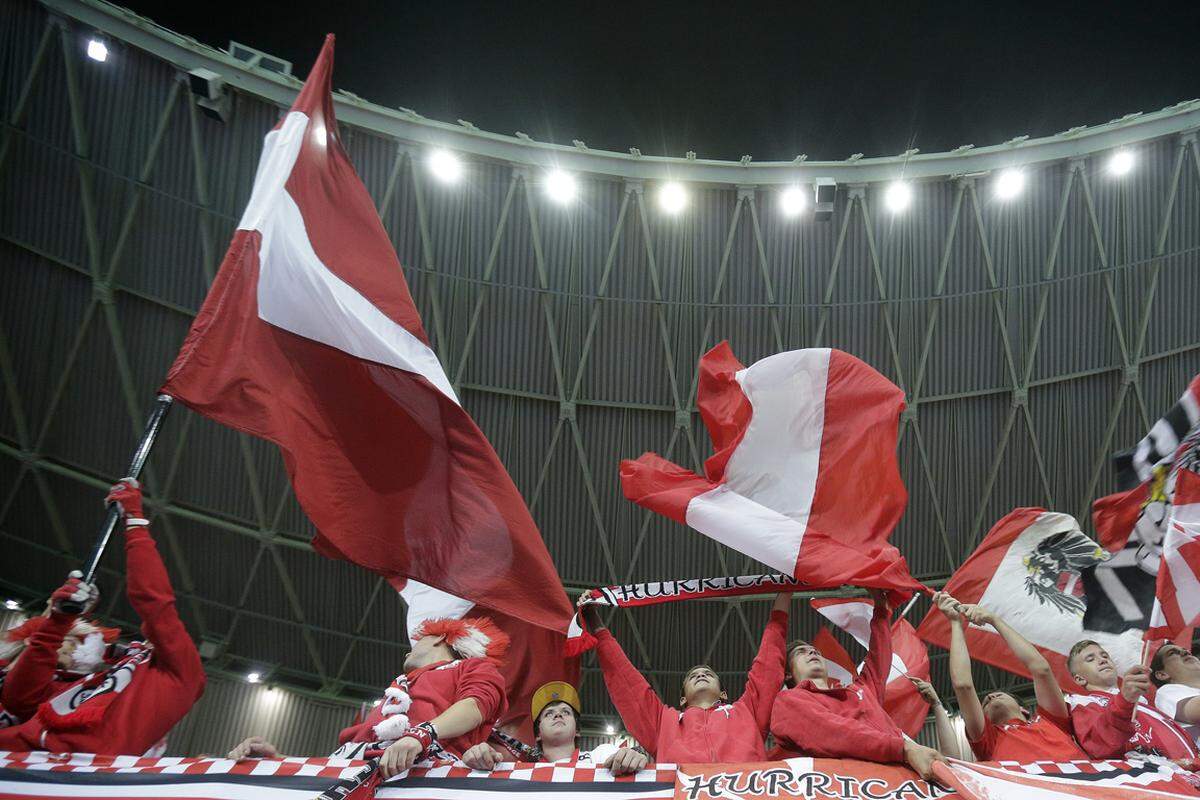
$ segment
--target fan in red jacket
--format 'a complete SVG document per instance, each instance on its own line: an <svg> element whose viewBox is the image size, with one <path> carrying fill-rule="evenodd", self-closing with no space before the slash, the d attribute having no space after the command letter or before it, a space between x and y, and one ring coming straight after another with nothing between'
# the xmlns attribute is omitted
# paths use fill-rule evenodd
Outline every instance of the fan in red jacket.
<svg viewBox="0 0 1200 800"><path fill-rule="evenodd" d="M45 613L5 632L6 642L0 646L0 729L17 725L32 717L42 702L81 678L104 666L107 648L120 635L117 629L103 628L79 617L93 608L99 596L96 586L82 582L82 572L72 570L65 584L53 593Z"/></svg>
<svg viewBox="0 0 1200 800"><path fill-rule="evenodd" d="M884 591L870 590L875 604L868 655L858 678L847 687L828 677L825 659L813 645L801 641L790 643L787 654L788 688L780 693L771 715L770 728L777 744L769 758L777 759L799 756L859 759L887 763L906 763L924 778L932 777L932 763L943 758L939 752L905 737L883 707L885 689L892 662L891 611Z"/></svg>
<svg viewBox="0 0 1200 800"><path fill-rule="evenodd" d="M205 676L199 655L176 610L170 581L143 514L140 488L136 480L127 477L113 487L105 502L118 504L125 522L126 590L129 602L142 621L142 631L147 640L132 642L121 656L88 675L64 686L52 685L32 717L22 724L0 730L0 750L41 750L60 752L141 755L157 744L190 709L203 692Z"/></svg>
<svg viewBox="0 0 1200 800"><path fill-rule="evenodd" d="M362 723L345 729L338 735L341 746L330 757L362 758L382 752L379 763L383 779L404 771L423 758L455 758L487 739L497 718L507 709L504 680L497 668L509 646L508 637L487 618L427 619L413 635L412 648L404 660L404 670L387 689L383 700ZM233 759L281 757L276 747L259 737L251 737L234 748L227 757Z"/></svg>
<svg viewBox="0 0 1200 800"><path fill-rule="evenodd" d="M1122 758L1130 751L1163 756L1170 759L1191 761L1200 757L1194 741L1176 722L1168 718L1145 700L1151 682L1149 668L1139 665L1129 669L1118 684L1117 668L1108 654L1096 641L1084 640L1075 644L1068 654L1067 665L1073 679L1084 691L1067 696L1075 738L1089 757L1100 760Z"/></svg>
<svg viewBox="0 0 1200 800"><path fill-rule="evenodd" d="M596 636L599 661L610 696L627 729L656 761L680 763L705 763L761 761L765 759L764 741L774 700L783 679L783 651L791 593L783 593L777 596L756 657L750 669L742 696L730 704L714 670L706 665L694 666L684 677L679 709L665 705L638 670L633 666L616 640L602 624L594 606L580 603L585 623Z"/></svg>

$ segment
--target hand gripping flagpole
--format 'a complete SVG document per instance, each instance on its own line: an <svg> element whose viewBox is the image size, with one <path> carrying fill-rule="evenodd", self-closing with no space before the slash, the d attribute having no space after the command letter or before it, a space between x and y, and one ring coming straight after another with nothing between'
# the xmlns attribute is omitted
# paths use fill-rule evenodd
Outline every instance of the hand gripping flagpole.
<svg viewBox="0 0 1200 800"><path fill-rule="evenodd" d="M153 409L150 414L141 438L136 448L125 477L138 478L161 427L163 421L174 402L173 397L161 393L157 398ZM99 564L113 533L120 521L120 511L115 503L108 506L107 516L83 570L83 582L92 583L98 570ZM83 607L69 601L62 604L65 612L78 614L82 612Z"/></svg>

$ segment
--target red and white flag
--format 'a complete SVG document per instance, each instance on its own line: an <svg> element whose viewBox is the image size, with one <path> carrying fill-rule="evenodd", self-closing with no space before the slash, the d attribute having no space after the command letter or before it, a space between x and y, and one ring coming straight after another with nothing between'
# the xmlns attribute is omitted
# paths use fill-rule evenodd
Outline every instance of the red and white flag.
<svg viewBox="0 0 1200 800"><path fill-rule="evenodd" d="M296 102L266 138L251 197L216 279L161 390L218 422L278 444L298 500L317 529L313 547L326 556L349 560L389 578L410 578L541 627L565 631L572 611L538 530L499 458L459 401L429 343L396 256L371 199L342 147L330 92L334 37L329 36Z"/></svg>
<svg viewBox="0 0 1200 800"><path fill-rule="evenodd" d="M411 642L413 634L425 619L487 616L510 637L511 644L505 659L498 669L505 680L508 705L504 715L497 721L496 726L518 726L513 733L526 742L534 742L531 714L532 698L537 689L550 681L564 681L578 688L580 679L580 658L564 655L565 636L560 632L537 627L500 613L485 606L478 605L412 580L391 582L407 604L406 627Z"/></svg>
<svg viewBox="0 0 1200 800"><path fill-rule="evenodd" d="M624 496L644 507L675 520L796 579L810 589L847 584L906 592L923 588L911 576L904 558L887 542L908 501L896 459L897 422L904 405L903 392L868 365L844 352L823 348L782 352L744 368L724 341L701 357L697 404L715 448L702 477L651 452L621 463L620 472Z"/></svg>
<svg viewBox="0 0 1200 800"><path fill-rule="evenodd" d="M1196 473L1198 453L1193 453L1185 462L1177 461L1172 473L1174 483L1157 581L1154 606L1145 639L1171 638L1200 622L1200 474Z"/></svg>
<svg viewBox="0 0 1200 800"><path fill-rule="evenodd" d="M812 644L821 654L826 662L826 671L829 676L843 685L850 685L858 676L857 666L850 655L827 627L822 626L814 637Z"/></svg>
<svg viewBox="0 0 1200 800"><path fill-rule="evenodd" d="M892 661L887 680L884 707L898 727L911 737L921 730L928 715L929 707L906 675L930 681L930 663L926 648L911 624L902 618L892 624ZM864 648L870 648L870 625L874 610L873 602L859 598L829 598L810 600L811 606L831 623L845 631ZM814 642L828 663L834 661L830 654ZM830 665L830 676L843 680L833 670Z"/></svg>
<svg viewBox="0 0 1200 800"><path fill-rule="evenodd" d="M1074 688L1064 660L1071 647L1083 638L1095 640L1107 650L1122 672L1140 661L1141 630L1129 630L1119 634L1084 629L1083 620L1087 605L1081 573L1110 559L1106 548L1083 533L1074 517L1037 508L1017 508L997 522L968 560L953 575L944 590L961 602L981 604L999 614L1047 658L1063 688ZM1028 672L991 626L969 625L965 632L972 658L1029 678ZM921 638L948 650L949 646L949 624L941 612L934 607L916 630Z"/></svg>

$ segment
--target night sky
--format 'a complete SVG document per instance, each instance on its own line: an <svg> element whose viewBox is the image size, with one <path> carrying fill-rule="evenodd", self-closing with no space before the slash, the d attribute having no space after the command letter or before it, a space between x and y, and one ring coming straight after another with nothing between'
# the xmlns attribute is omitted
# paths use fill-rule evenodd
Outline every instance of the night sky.
<svg viewBox="0 0 1200 800"><path fill-rule="evenodd" d="M118 0L164 26L224 49L231 38L292 61L296 75L304 77L327 31L339 36L334 84L384 106L405 106L437 120L467 119L482 129L509 134L520 129L538 140L567 144L577 138L598 149L624 150L635 145L645 154L680 156L692 149L702 158L788 160L803 152L813 159L842 159L854 153L894 156L913 146L930 153L968 143L984 147L1025 133L1035 137L1200 97L1200 2L1054 3L989 2L927 3L655 3L367 2L352 0L223 3Z"/></svg>

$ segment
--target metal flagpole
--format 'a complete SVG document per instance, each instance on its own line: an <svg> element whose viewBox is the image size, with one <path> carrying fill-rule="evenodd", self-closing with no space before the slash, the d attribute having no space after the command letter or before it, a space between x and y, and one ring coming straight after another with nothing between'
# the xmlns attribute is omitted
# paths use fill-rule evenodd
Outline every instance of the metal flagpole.
<svg viewBox="0 0 1200 800"><path fill-rule="evenodd" d="M173 397L161 393L157 398L146 424L143 434L136 448L125 477L137 478L141 472L167 413L173 404ZM110 539L120 520L120 512L114 503L109 506L106 518L83 570L83 581L89 583L93 582L101 559ZM81 613L83 607L71 608L76 604L64 603L64 609L71 613Z"/></svg>

